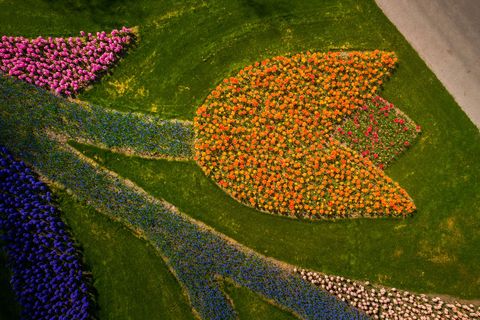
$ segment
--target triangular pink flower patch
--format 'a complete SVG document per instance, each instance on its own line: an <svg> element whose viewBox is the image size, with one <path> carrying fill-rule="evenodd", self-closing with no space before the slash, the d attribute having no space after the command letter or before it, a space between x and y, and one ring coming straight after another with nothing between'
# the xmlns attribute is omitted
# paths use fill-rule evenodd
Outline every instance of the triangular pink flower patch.
<svg viewBox="0 0 480 320"><path fill-rule="evenodd" d="M94 35L80 31L80 37L58 38L42 38L30 39L23 37L2 36L0 44L0 73L6 74L66 96L74 95L104 74L108 68L117 62L128 46L134 42L135 36L131 29L122 26L122 30L113 30L109 35L105 32L98 32Z"/></svg>

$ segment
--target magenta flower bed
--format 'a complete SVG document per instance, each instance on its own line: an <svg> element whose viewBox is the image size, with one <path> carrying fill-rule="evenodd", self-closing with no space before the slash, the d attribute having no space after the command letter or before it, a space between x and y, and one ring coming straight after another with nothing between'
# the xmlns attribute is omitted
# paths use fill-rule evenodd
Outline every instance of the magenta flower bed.
<svg viewBox="0 0 480 320"><path fill-rule="evenodd" d="M0 44L0 73L6 74L66 96L74 95L104 74L106 70L118 61L129 45L134 42L135 36L132 30L123 26L121 30L113 30L109 35L105 32L98 32L94 35L80 31L81 37L57 38L42 38L30 39L23 37L2 36Z"/></svg>

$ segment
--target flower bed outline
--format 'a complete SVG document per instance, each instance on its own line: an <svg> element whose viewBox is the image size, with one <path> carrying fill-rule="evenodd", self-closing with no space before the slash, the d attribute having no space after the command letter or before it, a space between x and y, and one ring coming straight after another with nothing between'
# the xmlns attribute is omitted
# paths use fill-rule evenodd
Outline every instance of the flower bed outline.
<svg viewBox="0 0 480 320"><path fill-rule="evenodd" d="M210 94L198 109L194 122L195 132L195 159L206 175L213 179L219 187L241 203L264 212L304 218L326 218L405 216L412 214L416 208L407 192L389 178L367 158L359 156L355 150L333 138L334 128L348 118L355 110L369 101L393 69L397 61L393 53L376 50L369 52L353 52L301 53L290 56L279 56L244 67L234 76L225 79ZM353 78L351 87L344 84Z"/></svg>

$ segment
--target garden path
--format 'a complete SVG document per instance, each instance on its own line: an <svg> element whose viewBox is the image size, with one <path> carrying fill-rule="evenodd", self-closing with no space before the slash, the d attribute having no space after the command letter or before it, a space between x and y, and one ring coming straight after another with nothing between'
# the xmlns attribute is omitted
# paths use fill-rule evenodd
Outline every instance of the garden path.
<svg viewBox="0 0 480 320"><path fill-rule="evenodd" d="M431 69L476 126L480 129L480 8L478 0L438 0L434 1L414 0L376 0L377 4Z"/></svg>

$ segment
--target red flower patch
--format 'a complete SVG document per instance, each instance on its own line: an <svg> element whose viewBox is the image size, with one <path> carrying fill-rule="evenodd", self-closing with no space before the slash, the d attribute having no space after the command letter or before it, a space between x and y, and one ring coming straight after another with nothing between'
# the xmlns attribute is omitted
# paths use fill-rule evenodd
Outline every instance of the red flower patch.
<svg viewBox="0 0 480 320"><path fill-rule="evenodd" d="M347 118L337 129L334 135L336 139L358 152L364 157L368 158L379 167L383 168L390 163L406 150L417 137L422 129L392 104L380 97L376 96L362 107L357 108L352 117Z"/></svg>

